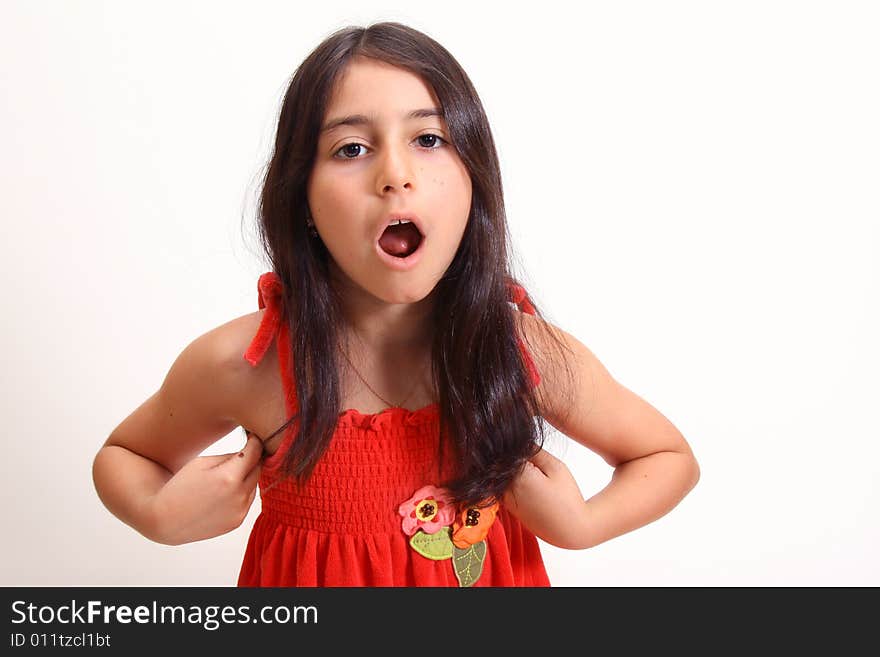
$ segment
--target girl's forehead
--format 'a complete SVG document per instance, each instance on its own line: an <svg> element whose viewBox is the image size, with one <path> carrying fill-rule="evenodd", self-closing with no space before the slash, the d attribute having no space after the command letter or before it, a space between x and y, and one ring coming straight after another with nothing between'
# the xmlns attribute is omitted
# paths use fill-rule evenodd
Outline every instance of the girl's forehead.
<svg viewBox="0 0 880 657"><path fill-rule="evenodd" d="M326 109L325 115L335 112L342 114L379 114L396 109L407 110L438 105L436 94L420 76L406 69L380 61L373 60L355 59L346 66L337 79L332 89Z"/></svg>

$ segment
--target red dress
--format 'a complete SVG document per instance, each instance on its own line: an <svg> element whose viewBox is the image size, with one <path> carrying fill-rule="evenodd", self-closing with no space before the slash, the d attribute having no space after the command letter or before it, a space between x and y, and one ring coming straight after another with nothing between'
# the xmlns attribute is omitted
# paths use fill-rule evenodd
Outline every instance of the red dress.
<svg viewBox="0 0 880 657"><path fill-rule="evenodd" d="M426 484L438 485L451 474L452 458L444 454L444 472L438 472L439 406L435 403L414 411L396 407L374 414L363 414L352 408L341 413L332 442L316 466L309 481L299 490L291 478L280 478L281 463L295 435L296 421L289 425L277 451L264 461L259 483L262 509L252 528L238 579L238 586L460 586L450 559L436 560L419 554L410 544L397 508ZM472 586L550 586L536 537L502 506L485 539L486 549L482 573ZM287 416L296 414L288 323L281 318L281 283L274 271L261 275L258 284L258 306L266 309L258 331L244 357L255 367L276 337ZM511 287L511 299L523 312L535 313L522 287ZM535 386L541 380L521 341L519 345Z"/></svg>

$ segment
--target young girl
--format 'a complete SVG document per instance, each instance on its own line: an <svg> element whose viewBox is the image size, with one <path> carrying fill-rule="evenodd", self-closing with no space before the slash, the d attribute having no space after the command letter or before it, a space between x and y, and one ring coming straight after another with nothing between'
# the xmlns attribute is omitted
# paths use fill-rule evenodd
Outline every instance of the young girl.
<svg viewBox="0 0 880 657"><path fill-rule="evenodd" d="M484 109L467 75L444 48L422 33L395 22L337 31L316 48L296 71L283 102L274 149L262 189L259 229L273 269L258 279L258 312L237 318L197 338L177 357L160 389L116 428L94 460L94 484L108 510L152 540L175 545L221 535L239 527L260 487L262 510L252 529L238 580L241 586L549 586L537 539L567 549L585 549L646 524L669 512L697 482L700 472L686 440L662 414L616 381L589 350L574 337L544 321L508 268L508 238L498 160ZM586 502L566 465L542 449L546 422L603 457L615 470L609 485ZM202 450L241 425L249 439L238 454L197 457Z"/></svg>

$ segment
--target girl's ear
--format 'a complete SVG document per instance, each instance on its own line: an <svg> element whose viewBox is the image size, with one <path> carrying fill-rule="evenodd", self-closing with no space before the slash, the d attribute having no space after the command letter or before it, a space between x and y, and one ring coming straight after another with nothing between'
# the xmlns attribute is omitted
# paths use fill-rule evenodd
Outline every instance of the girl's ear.
<svg viewBox="0 0 880 657"><path fill-rule="evenodd" d="M314 238L319 237L309 208L307 206L306 211L306 220L307 226L309 230L309 235Z"/></svg>

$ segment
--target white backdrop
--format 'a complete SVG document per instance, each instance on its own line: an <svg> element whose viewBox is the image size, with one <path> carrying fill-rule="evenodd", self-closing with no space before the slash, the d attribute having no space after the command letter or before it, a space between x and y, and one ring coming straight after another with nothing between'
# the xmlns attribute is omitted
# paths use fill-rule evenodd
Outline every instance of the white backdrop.
<svg viewBox="0 0 880 657"><path fill-rule="evenodd" d="M241 528L216 539L175 547L152 543L105 511L92 486L91 460L113 428L158 388L176 355L196 336L256 308L256 279L269 266L260 258L253 229L259 170L267 158L286 80L311 49L338 27L395 19L428 33L451 51L471 77L485 105L501 159L509 221L526 287L551 320L590 346L617 379L661 410L687 437L701 465L702 480L684 501L658 521L587 551L566 551L541 543L554 586L880 585L878 365L878 221L880 217L880 19L871 2L541 2L539 8L496 3L333 2L303 10L295 3L5 1L0 7L0 173L2 177L3 410L6 423L1 481L5 511L1 585L234 585L259 498ZM557 432L549 449L568 463L587 498L608 484L612 470L600 458ZM205 453L232 452L244 443L239 429Z"/></svg>

